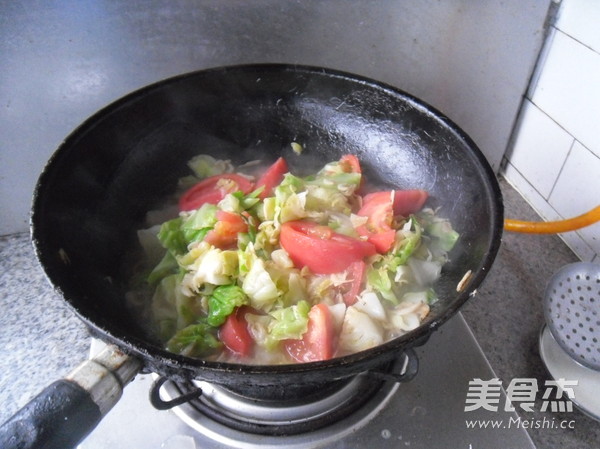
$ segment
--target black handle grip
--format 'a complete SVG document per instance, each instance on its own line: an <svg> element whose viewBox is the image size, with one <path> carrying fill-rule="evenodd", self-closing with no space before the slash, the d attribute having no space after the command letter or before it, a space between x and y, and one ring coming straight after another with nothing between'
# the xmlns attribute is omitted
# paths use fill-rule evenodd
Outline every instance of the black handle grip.
<svg viewBox="0 0 600 449"><path fill-rule="evenodd" d="M93 401L87 391L74 383L63 379L55 382L46 388L0 427L0 449L64 449L73 448L101 421L101 414L99 408Z"/></svg>

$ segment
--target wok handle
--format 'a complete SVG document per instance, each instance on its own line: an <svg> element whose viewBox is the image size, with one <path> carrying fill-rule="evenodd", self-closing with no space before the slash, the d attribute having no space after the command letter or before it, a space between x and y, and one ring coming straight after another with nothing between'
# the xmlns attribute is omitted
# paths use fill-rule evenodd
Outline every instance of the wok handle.
<svg viewBox="0 0 600 449"><path fill-rule="evenodd" d="M83 363L65 378L57 381L46 388L0 427L0 447L4 449L64 449L73 448L90 433L121 397L123 387L132 380L141 367L141 362L124 354L117 347L109 345L96 357Z"/></svg>
<svg viewBox="0 0 600 449"><path fill-rule="evenodd" d="M98 423L102 417L98 406L91 398L88 392L75 383L63 379L55 382L46 388L0 427L0 447L7 449L60 448L68 448L75 447Z"/></svg>

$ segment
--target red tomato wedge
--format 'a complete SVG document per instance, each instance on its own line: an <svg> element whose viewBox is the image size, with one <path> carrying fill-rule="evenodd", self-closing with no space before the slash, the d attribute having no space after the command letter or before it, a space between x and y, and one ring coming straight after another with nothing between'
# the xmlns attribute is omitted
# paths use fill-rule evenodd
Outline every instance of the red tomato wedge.
<svg viewBox="0 0 600 449"><path fill-rule="evenodd" d="M253 189L253 183L246 178L237 174L229 173L209 177L196 184L185 192L181 197L179 201L179 207L180 211L187 211L197 209L205 203L215 204L222 200L228 194L239 190L246 194L250 193Z"/></svg>
<svg viewBox="0 0 600 449"><path fill-rule="evenodd" d="M356 229L361 236L367 236L367 240L375 246L378 252L383 254L390 250L394 243L395 237L395 232L392 228L393 216L398 215L405 217L420 210L423 206L428 197L427 192L422 190L397 190L393 191L383 191L371 193L364 196L363 200L363 204L357 215L368 217L367 224Z"/></svg>
<svg viewBox="0 0 600 449"><path fill-rule="evenodd" d="M396 235L396 231L392 229L384 231L374 234L368 236L367 240L375 246L377 250L380 254L384 254L390 250L394 244Z"/></svg>
<svg viewBox="0 0 600 449"><path fill-rule="evenodd" d="M424 204L428 198L428 193L423 190L416 189L412 190L395 190L393 209L395 215L400 215L407 218L409 215L417 212L422 209Z"/></svg>
<svg viewBox="0 0 600 449"><path fill-rule="evenodd" d="M341 157L340 162L345 173L362 173L360 163L358 159L355 155L349 154Z"/></svg>
<svg viewBox="0 0 600 449"><path fill-rule="evenodd" d="M392 191L382 191L368 194L364 196L362 206L358 212L357 215L369 217L366 227L372 232L379 232L391 229L394 212L393 208Z"/></svg>
<svg viewBox="0 0 600 449"><path fill-rule="evenodd" d="M366 265L364 261L360 260L352 263L347 270L347 277L348 283L345 291L343 294L343 300L346 305L350 306L356 303L358 294L361 292L362 285L366 269Z"/></svg>
<svg viewBox="0 0 600 449"><path fill-rule="evenodd" d="M259 196L260 200L272 195L273 188L280 184L283 179L285 174L289 171L286 161L281 156L277 161L270 166L267 170L259 179L256 184L255 189L264 186L264 189Z"/></svg>
<svg viewBox="0 0 600 449"><path fill-rule="evenodd" d="M367 194L363 199L363 204L357 215L368 217L368 220L366 224L357 228L357 232L362 236L367 236L367 240L374 245L379 253L383 254L390 250L394 243L395 237L395 230L392 229L392 224L394 213L393 206L392 191L383 191Z"/></svg>
<svg viewBox="0 0 600 449"><path fill-rule="evenodd" d="M361 166L358 157L352 154L341 156L340 161L343 171L347 173L357 173L361 174L362 172ZM363 187L364 183L364 177L361 177L360 184L356 192L360 192Z"/></svg>
<svg viewBox="0 0 600 449"><path fill-rule="evenodd" d="M241 307L236 309L233 313L228 316L224 324L219 329L219 338L230 351L243 356L248 356L252 349L254 343L247 326L247 322L245 318L245 309Z"/></svg>
<svg viewBox="0 0 600 449"><path fill-rule="evenodd" d="M333 343L334 337L334 330L332 317L329 308L324 304L319 304L312 306L309 314L309 318L307 330L302 339L296 340L292 339L284 341L284 346L289 355L295 360L301 363L306 363L331 359L333 357L334 347Z"/></svg>
<svg viewBox="0 0 600 449"><path fill-rule="evenodd" d="M296 267L301 268L307 266L314 274L330 274L344 271L353 263L376 253L376 249L371 243L333 232L330 228L306 221L290 221L281 225L280 243L289 255Z"/></svg>
<svg viewBox="0 0 600 449"><path fill-rule="evenodd" d="M238 236L238 233L243 233L248 232L248 225L240 215L220 210L217 210L216 214L217 222L212 230L207 233L204 240L212 245L221 249L226 249L236 245Z"/></svg>

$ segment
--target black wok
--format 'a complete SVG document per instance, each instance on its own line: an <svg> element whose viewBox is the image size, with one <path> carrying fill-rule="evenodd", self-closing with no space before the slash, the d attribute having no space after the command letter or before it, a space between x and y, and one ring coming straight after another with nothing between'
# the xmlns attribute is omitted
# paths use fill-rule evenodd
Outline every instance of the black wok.
<svg viewBox="0 0 600 449"><path fill-rule="evenodd" d="M444 115L417 99L390 86L360 77L325 69L284 65L249 65L206 70L175 77L141 89L104 108L76 129L53 155L40 178L35 192L31 222L32 238L40 262L59 295L89 327L91 332L141 362L142 369L173 378L196 378L227 385L234 389L311 384L345 378L377 367L420 342L454 314L473 295L491 267L500 243L503 220L502 198L494 174L473 141ZM122 272L123 258L136 244L135 231L142 226L145 214L175 191L178 178L189 173L185 162L200 152L240 163L256 159L272 161L283 154L294 173L313 169L348 152L359 156L366 178L400 188L421 188L430 192L429 206L442 208L442 216L448 217L462 236L436 288L440 299L420 327L405 335L373 349L324 362L279 366L250 366L196 360L168 353L149 339L127 311L124 298L127 280ZM293 153L289 143L299 142L305 148L301 157ZM460 292L456 287L468 271L472 274Z"/></svg>

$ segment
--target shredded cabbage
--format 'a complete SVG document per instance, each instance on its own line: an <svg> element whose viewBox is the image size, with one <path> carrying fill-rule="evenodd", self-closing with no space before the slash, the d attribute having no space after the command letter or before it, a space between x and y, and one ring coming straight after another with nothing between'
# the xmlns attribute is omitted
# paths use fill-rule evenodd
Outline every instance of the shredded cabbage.
<svg viewBox="0 0 600 449"><path fill-rule="evenodd" d="M215 349L221 348L222 344L218 339L216 335L215 328L205 323L199 323L185 327L176 333L166 342L166 349L172 352L191 357L200 357L205 355Z"/></svg>
<svg viewBox="0 0 600 449"><path fill-rule="evenodd" d="M238 256L236 251L228 250L226 251L216 248L205 242L202 242L194 248L185 256L181 258L179 263L186 271L182 281L182 286L187 294L192 294L196 291L200 290L203 284L222 285L226 285L232 283L234 278L238 272Z"/></svg>
<svg viewBox="0 0 600 449"><path fill-rule="evenodd" d="M200 179L224 173L229 173L234 171L234 167L229 160L224 160L216 159L209 155L201 154L194 157L188 162L188 166L194 173Z"/></svg>
<svg viewBox="0 0 600 449"><path fill-rule="evenodd" d="M308 323L308 314L310 310L310 306L307 301L302 300L296 304L288 307L276 310L270 314L273 318L269 324L268 328L270 336L276 340L293 339L300 339L307 329Z"/></svg>
<svg viewBox="0 0 600 449"><path fill-rule="evenodd" d="M340 336L340 349L345 353L351 353L366 350L384 343L384 335L383 328L377 324L370 316L353 306L347 308L344 319Z"/></svg>
<svg viewBox="0 0 600 449"><path fill-rule="evenodd" d="M249 268L242 282L242 288L244 292L250 299L250 304L257 309L269 310L280 294L268 271L265 269L265 263L253 250L253 246L249 244L246 253L246 258L244 261L245 265Z"/></svg>
<svg viewBox="0 0 600 449"><path fill-rule="evenodd" d="M240 287L234 284L217 286L213 291L208 300L208 310L207 323L216 327L222 325L230 314L233 312L236 307L239 307L248 303L248 298Z"/></svg>
<svg viewBox="0 0 600 449"><path fill-rule="evenodd" d="M128 297L139 308L140 299L149 291L153 292L142 315L151 317L152 331L168 350L184 355L222 361L239 361L240 357L224 347L220 330L229 317L242 307L244 312L234 317L244 323L254 346L252 359L243 359L244 363L290 363L290 358L284 349L287 341L310 339L315 330L308 332L311 322L310 308L320 303L328 306L337 356L368 349L417 328L438 298L433 286L442 275L443 266L449 259L448 253L460 237L449 221L439 216L437 211L427 208L409 216L389 218L395 232L390 251L364 258L364 276L349 269L334 274L315 274L307 267L296 267L292 257L279 242L283 223L296 220L310 221L346 238L367 240L360 228L367 225L369 217L357 215L363 200L364 177L346 162L334 161L326 164L315 174L303 177L290 173L284 174L269 196L261 199L264 185L247 194L240 191L225 193L215 204L204 203L198 209L184 212L156 226L138 231L140 246L147 258ZM199 155L188 162L193 175L179 181L181 186L193 184L206 177L239 171L229 161L219 160L207 155ZM218 244L232 226L240 230L222 245ZM227 179L216 182L216 188L230 192ZM259 165L255 160L243 168ZM154 211L152 216L161 216L160 211Z"/></svg>

